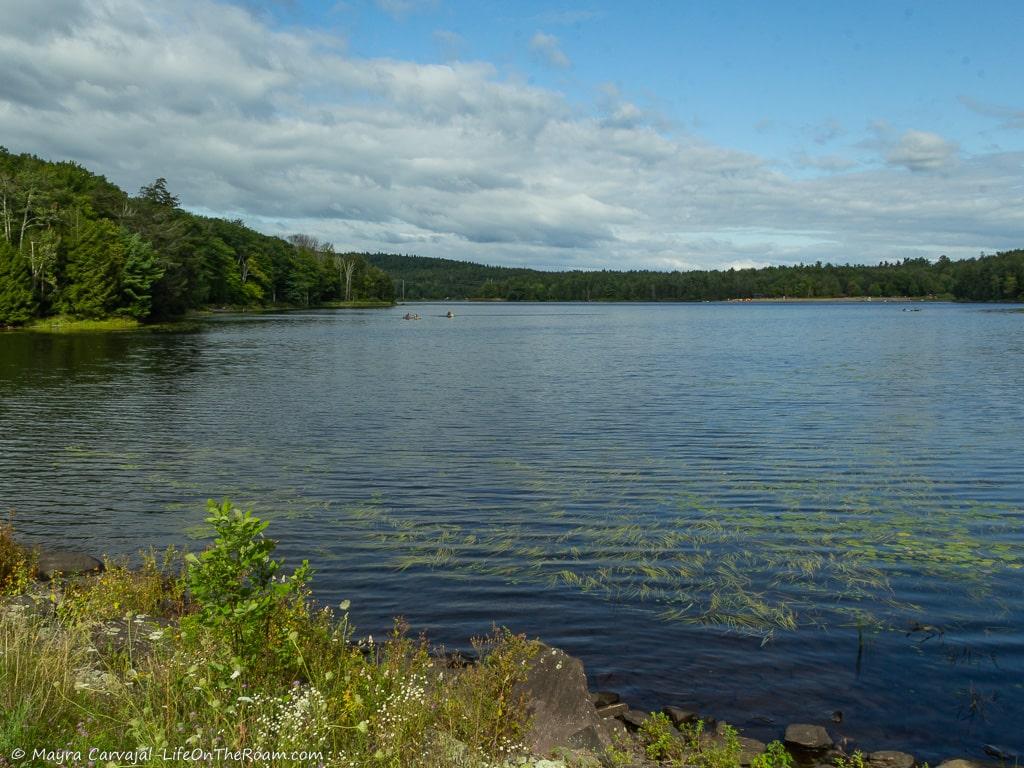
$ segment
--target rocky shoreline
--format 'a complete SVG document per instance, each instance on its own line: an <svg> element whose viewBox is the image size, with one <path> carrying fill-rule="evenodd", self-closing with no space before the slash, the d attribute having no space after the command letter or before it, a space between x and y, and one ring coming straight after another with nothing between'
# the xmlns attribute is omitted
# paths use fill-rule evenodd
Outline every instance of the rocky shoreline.
<svg viewBox="0 0 1024 768"><path fill-rule="evenodd" d="M613 691L591 691L582 660L542 643L519 690L532 722L523 744L537 768L558 768L562 766L609 766L609 750L632 755L629 763L614 763L623 768L654 768L665 763L643 756L641 736L653 719L671 724L670 737L679 741L681 750L694 748L684 733L713 749L728 742L738 746L738 763L743 768L755 767L770 745L747 736L711 715L686 706L666 705L657 713L635 708ZM851 750L848 740L835 738L825 723L790 723L776 735L798 768L913 768L924 765L909 753L888 748L867 752ZM103 571L103 562L88 554L69 550L36 548L37 586L23 595L1 600L2 611L18 610L53 616L60 598L62 580L88 578ZM148 633L166 628L174 620L136 617L133 621L147 631L132 633L126 619L103 622L94 631L110 649L122 650L125 641L139 644L134 650L144 652ZM950 757L938 763L936 768L1006 768L1019 765L1022 757L992 744L984 747L991 760L984 761L963 757ZM477 662L473 657L459 651L435 655L434 668L438 674L456 675Z"/></svg>

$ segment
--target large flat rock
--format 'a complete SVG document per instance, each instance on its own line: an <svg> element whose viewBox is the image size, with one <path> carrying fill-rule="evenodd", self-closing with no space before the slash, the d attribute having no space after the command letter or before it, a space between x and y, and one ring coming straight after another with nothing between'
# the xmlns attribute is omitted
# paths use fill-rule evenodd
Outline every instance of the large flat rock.
<svg viewBox="0 0 1024 768"><path fill-rule="evenodd" d="M824 726L808 724L789 724L786 729L784 740L786 745L792 749L806 751L822 751L833 747L833 741Z"/></svg>
<svg viewBox="0 0 1024 768"><path fill-rule="evenodd" d="M77 551L58 549L38 549L37 573L40 579L50 580L59 574L67 576L88 573L101 572L104 567L102 562L93 556Z"/></svg>
<svg viewBox="0 0 1024 768"><path fill-rule="evenodd" d="M872 768L913 768L915 763L915 759L913 755L903 752L887 750L871 752L868 756L868 760Z"/></svg>

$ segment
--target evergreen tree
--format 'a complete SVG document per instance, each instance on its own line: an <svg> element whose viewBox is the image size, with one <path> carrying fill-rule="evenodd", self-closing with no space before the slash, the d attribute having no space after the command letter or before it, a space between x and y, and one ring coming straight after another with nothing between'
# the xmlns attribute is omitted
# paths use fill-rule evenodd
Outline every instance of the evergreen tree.
<svg viewBox="0 0 1024 768"><path fill-rule="evenodd" d="M28 321L32 317L36 307L33 295L31 274L29 266L21 254L4 239L0 237L0 325L18 325Z"/></svg>
<svg viewBox="0 0 1024 768"><path fill-rule="evenodd" d="M141 320L149 316L152 302L152 286L162 275L162 270L157 263L156 255L152 247L137 234L131 234L122 231L120 235L124 248L124 260L122 273L120 277L120 292L118 313Z"/></svg>
<svg viewBox="0 0 1024 768"><path fill-rule="evenodd" d="M110 315L118 306L118 299L121 293L121 280L126 254L125 242L117 225L106 219L82 222L67 255L67 271L68 281L63 291L58 305L63 312L81 317L98 318Z"/></svg>

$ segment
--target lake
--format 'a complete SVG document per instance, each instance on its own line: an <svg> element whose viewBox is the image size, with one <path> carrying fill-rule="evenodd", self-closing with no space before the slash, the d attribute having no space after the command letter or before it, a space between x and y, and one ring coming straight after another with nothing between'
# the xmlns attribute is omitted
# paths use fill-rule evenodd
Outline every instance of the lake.
<svg viewBox="0 0 1024 768"><path fill-rule="evenodd" d="M213 316L190 332L75 335L0 334L0 510L14 509L21 537L114 554L173 543L200 547L206 499L228 497L272 520L270 531L290 563L311 559L317 596L331 604L349 598L359 632L381 634L399 614L436 641L458 648L496 623L540 637L584 659L595 687L619 691L635 705L697 707L762 738L777 738L788 721L823 723L867 749L905 748L930 761L956 754L980 756L985 742L1024 752L1024 314L991 305L838 303L812 304L428 304L384 310ZM402 321L410 308L423 319Z"/></svg>

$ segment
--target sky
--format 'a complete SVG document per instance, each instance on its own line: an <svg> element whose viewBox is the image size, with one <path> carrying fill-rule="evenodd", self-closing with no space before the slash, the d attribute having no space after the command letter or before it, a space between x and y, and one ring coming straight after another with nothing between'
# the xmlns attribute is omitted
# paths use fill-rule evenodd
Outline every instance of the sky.
<svg viewBox="0 0 1024 768"><path fill-rule="evenodd" d="M1023 2L688 2L510 2L446 0L0 0L0 146L56 160L74 160L131 191L162 176L186 209L237 219L271 235L310 234L343 250L382 251L547 269L683 269L743 267L805 262L874 263L909 258L966 257L1024 246L1024 59L1017 52L1024 21Z"/></svg>

